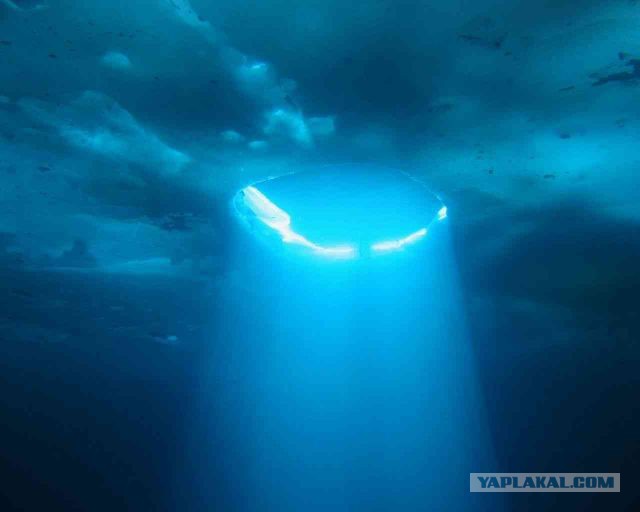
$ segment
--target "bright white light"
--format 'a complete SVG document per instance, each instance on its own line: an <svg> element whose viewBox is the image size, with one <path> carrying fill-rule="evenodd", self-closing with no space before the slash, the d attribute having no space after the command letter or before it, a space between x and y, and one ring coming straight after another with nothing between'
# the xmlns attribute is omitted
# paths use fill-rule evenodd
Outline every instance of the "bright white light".
<svg viewBox="0 0 640 512"><path fill-rule="evenodd" d="M246 204L260 221L272 229L279 233L285 243L295 244L307 247L320 254L338 257L349 257L355 255L355 248L347 245L341 246L326 247L320 246L310 241L303 236L295 232L291 227L291 220L289 214L270 201L267 197L254 186L247 186L243 191Z"/></svg>
<svg viewBox="0 0 640 512"><path fill-rule="evenodd" d="M318 253L330 256L343 257L349 257L355 255L355 250L352 246L347 246L323 247L315 244L311 244L311 247Z"/></svg>
<svg viewBox="0 0 640 512"><path fill-rule="evenodd" d="M424 237L427 233L427 228L423 228L401 239L376 243L371 246L371 250L379 252L398 250L402 248L407 245L411 244Z"/></svg>
<svg viewBox="0 0 640 512"><path fill-rule="evenodd" d="M444 206L438 211L438 220L442 220L446 218L447 216L447 208L448 207Z"/></svg>

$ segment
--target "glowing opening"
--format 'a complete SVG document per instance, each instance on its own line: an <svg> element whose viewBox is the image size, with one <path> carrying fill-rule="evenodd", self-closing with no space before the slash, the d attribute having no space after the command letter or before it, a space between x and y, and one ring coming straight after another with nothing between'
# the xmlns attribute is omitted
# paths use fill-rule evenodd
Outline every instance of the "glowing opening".
<svg viewBox="0 0 640 512"><path fill-rule="evenodd" d="M388 241L379 242L372 245L371 248L374 251L380 252L398 250L402 248L407 245L414 243L424 237L427 233L427 228L423 228L401 239Z"/></svg>
<svg viewBox="0 0 640 512"><path fill-rule="evenodd" d="M243 189L245 202L260 221L280 234L283 242L291 244L300 245L311 249L317 253L329 256L342 257L350 257L355 255L356 251L354 247L346 245L325 247L316 244L294 231L291 226L291 219L289 214L270 201L267 197L254 186L249 186Z"/></svg>
<svg viewBox="0 0 640 512"><path fill-rule="evenodd" d="M440 221L446 218L447 216L447 208L448 207L444 206L438 211L438 220L440 220Z"/></svg>

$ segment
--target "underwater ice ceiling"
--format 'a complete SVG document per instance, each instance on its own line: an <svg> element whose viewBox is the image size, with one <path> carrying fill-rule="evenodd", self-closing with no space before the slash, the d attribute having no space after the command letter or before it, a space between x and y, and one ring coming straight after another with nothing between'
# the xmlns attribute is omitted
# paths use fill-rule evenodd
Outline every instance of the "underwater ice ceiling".
<svg viewBox="0 0 640 512"><path fill-rule="evenodd" d="M224 238L227 202L236 190L267 177L324 163L363 162L398 167L431 184L469 225L507 217L515 220L510 229L495 233L504 240L531 227L519 213L563 201L575 201L604 216L636 223L640 218L636 147L640 131L640 4L629 0L574 2L443 1L439 2L281 2L146 0L140 2L0 0L0 153L2 261L38 267L77 267L111 271L214 272ZM488 251L501 250L497 242Z"/></svg>

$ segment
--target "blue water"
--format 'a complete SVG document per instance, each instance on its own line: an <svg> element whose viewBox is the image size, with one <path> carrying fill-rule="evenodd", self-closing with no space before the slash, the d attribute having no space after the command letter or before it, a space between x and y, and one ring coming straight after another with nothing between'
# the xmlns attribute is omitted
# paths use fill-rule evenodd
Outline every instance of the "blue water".
<svg viewBox="0 0 640 512"><path fill-rule="evenodd" d="M640 135L638 2L632 0L523 2L500 0L325 2L226 0L0 0L0 510L273 511L405 511L638 510L639 393L640 187L636 144ZM621 494L470 494L469 472L599 472L621 472ZM353 257L333 258L309 245L289 243L265 224L247 223L234 205L238 192L253 184L290 216L292 229L316 245L353 244ZM317 169L334 170L337 179L317 180ZM410 181L384 181L390 169ZM427 228L413 243L393 244ZM381 241L398 250L375 252ZM444 203L448 218L436 220Z"/></svg>

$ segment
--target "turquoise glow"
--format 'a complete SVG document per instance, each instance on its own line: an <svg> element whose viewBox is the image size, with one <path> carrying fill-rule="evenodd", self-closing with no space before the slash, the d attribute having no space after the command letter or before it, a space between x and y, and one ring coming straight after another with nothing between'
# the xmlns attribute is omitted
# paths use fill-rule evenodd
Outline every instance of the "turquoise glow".
<svg viewBox="0 0 640 512"><path fill-rule="evenodd" d="M260 190L253 186L249 186L243 189L245 203L248 207L262 223L279 233L284 243L300 245L311 249L318 254L335 257L351 257L355 255L356 251L354 247L346 245L325 247L312 242L292 229L291 224L291 219L289 214L270 201Z"/></svg>
<svg viewBox="0 0 640 512"><path fill-rule="evenodd" d="M371 250L378 252L392 251L401 249L406 246L416 242L424 237L428 232L427 228L423 228L403 238L397 240L385 241L376 243L371 246Z"/></svg>
<svg viewBox="0 0 640 512"><path fill-rule="evenodd" d="M236 194L233 203L238 218L256 234L279 244L294 246L312 255L334 259L362 259L401 251L410 246L416 245L441 221L447 218L447 207L420 182L394 170L345 165L312 169L288 174L247 185Z"/></svg>

